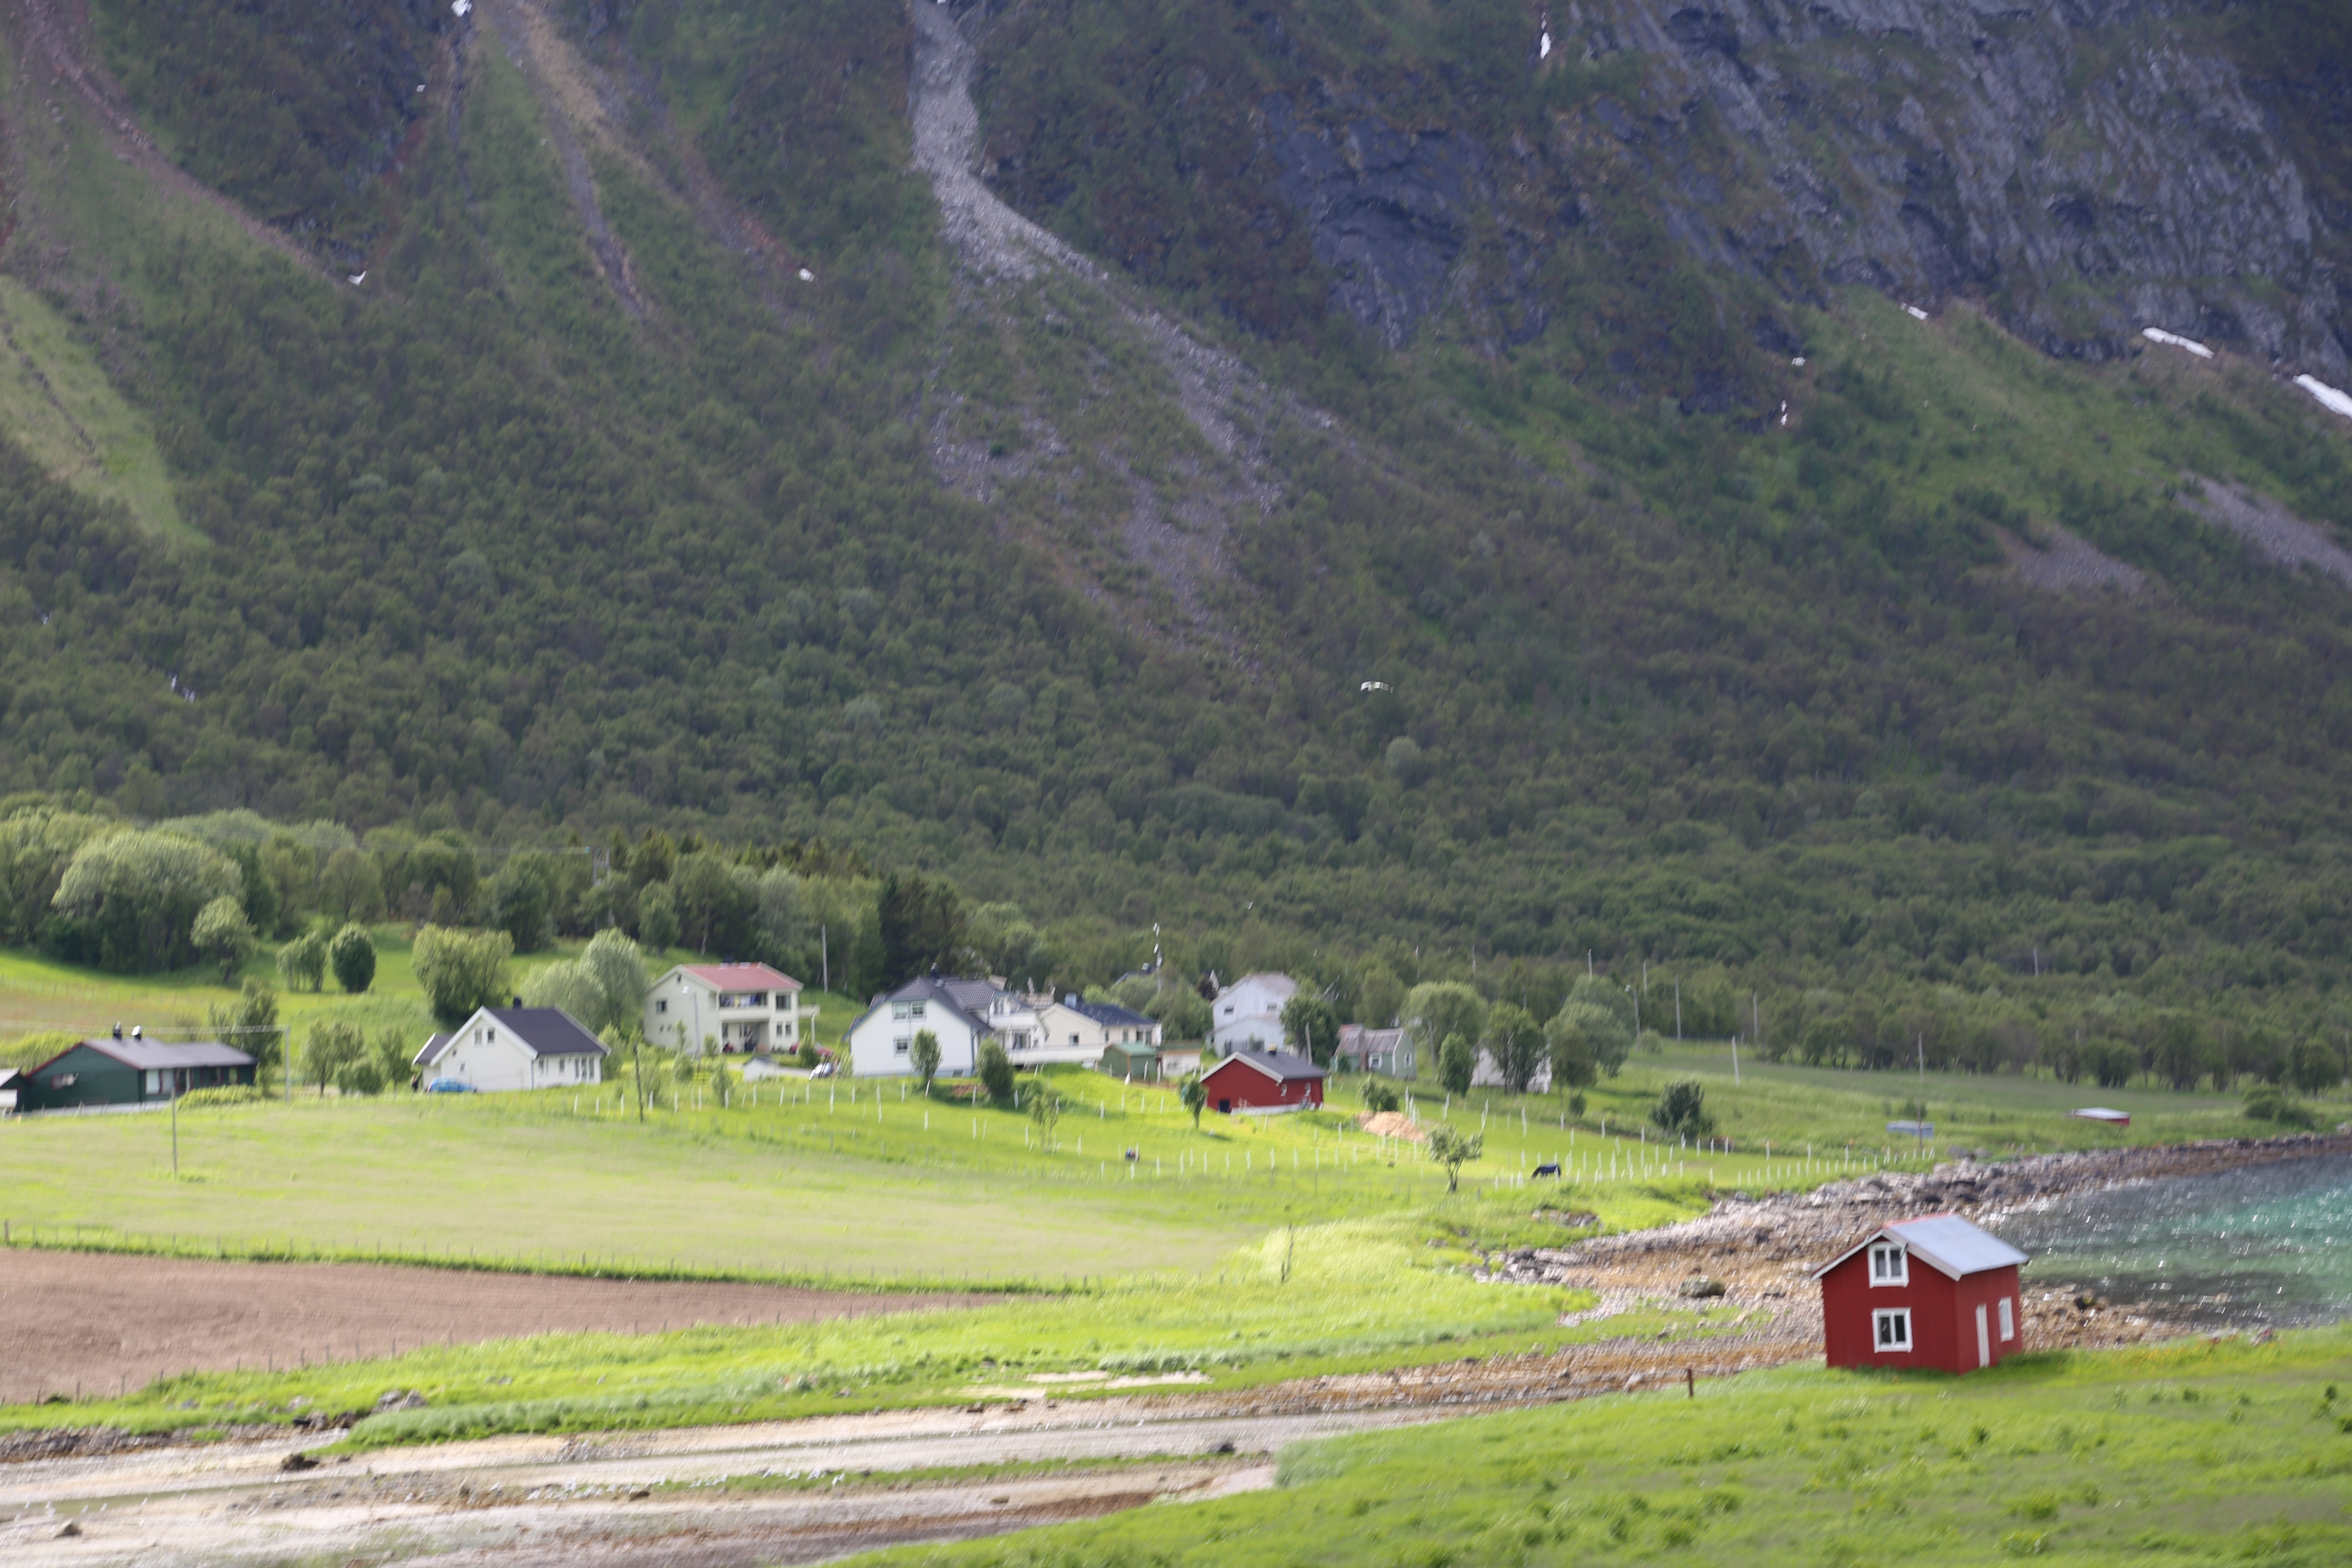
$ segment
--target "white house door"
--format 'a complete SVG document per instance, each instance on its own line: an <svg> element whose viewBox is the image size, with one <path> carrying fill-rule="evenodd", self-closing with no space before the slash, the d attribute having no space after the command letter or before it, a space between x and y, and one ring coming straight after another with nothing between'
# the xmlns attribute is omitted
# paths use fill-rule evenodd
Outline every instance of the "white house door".
<svg viewBox="0 0 2352 1568"><path fill-rule="evenodd" d="M1989 1333L1987 1308L1980 1303L1975 1310L1975 1321L1979 1368L1990 1365L1990 1344Z"/></svg>

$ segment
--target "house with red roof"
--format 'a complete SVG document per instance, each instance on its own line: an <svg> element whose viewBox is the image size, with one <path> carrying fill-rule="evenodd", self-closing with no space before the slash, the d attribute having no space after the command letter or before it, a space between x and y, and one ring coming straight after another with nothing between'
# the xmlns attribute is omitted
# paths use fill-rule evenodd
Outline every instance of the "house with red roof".
<svg viewBox="0 0 2352 1568"><path fill-rule="evenodd" d="M644 1003L644 1035L648 1043L689 1054L764 1054L796 1051L812 1028L818 1012L800 1007L802 983L763 963L680 964L661 976L649 990Z"/></svg>

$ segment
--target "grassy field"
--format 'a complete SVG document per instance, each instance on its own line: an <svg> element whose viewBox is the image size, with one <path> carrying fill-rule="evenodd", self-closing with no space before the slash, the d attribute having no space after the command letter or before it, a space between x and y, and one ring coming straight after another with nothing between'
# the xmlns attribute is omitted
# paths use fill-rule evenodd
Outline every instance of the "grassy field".
<svg viewBox="0 0 2352 1568"><path fill-rule="evenodd" d="M2341 1563L2351 1557L2352 1332L2339 1329L2288 1336L2270 1345L2188 1343L2147 1351L2038 1354L1961 1379L1785 1369L1704 1386L1694 1404L1679 1391L1621 1396L1310 1445L1288 1451L1274 1491L1175 1509L1149 1510L961 1546L902 1548L859 1563L1009 1568L1376 1563L1427 1568L1661 1560L1685 1563L1985 1563L2036 1555L2075 1563Z"/></svg>
<svg viewBox="0 0 2352 1568"><path fill-rule="evenodd" d="M1615 1336L1702 1338L1730 1330L1733 1320L1640 1311L1562 1329L1559 1314L1590 1304L1590 1297L1555 1289L1500 1289L1473 1282L1449 1249L1426 1246L1432 1226L1477 1229L1507 1217L1467 1195L1432 1210L1276 1231L1227 1255L1214 1273L1133 1274L1071 1292L960 1310L936 1310L761 1329L719 1328L629 1335L561 1335L469 1345L428 1346L378 1360L169 1378L127 1396L0 1410L0 1426L105 1424L142 1431L286 1419L304 1409L371 1408L386 1389L416 1389L427 1406L373 1416L353 1435L360 1447L496 1433L680 1425L971 1400L977 1389L1031 1386L1037 1374L1089 1372L1143 1377L1194 1373L1197 1386L1223 1387L1556 1346ZM1057 1399L1118 1390L1055 1384Z"/></svg>

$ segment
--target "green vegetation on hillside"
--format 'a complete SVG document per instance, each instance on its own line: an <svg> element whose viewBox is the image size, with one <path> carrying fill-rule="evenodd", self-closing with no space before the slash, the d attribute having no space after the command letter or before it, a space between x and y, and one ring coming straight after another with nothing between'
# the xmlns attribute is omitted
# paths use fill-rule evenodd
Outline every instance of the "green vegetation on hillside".
<svg viewBox="0 0 2352 1568"><path fill-rule="evenodd" d="M2046 1041L2118 993L2298 1038L2318 1026L2347 942L2340 589L2263 566L2179 506L2182 469L2273 496L2321 522L2352 481L2344 435L2310 402L2235 365L2054 363L1954 312L1923 326L1868 294L1783 312L1811 351L1786 426L1622 397L1544 345L1433 341L1397 356L1331 329L1235 341L1264 375L1342 416L1330 438L1275 419L1264 432L1280 493L1233 539L1205 592L1221 645L1150 632L1153 573L1131 556L1116 493L1006 486L993 510L943 488L931 454L936 418L1019 448L1028 410L1132 405L1121 461L1174 473L1202 459L1151 363L1044 286L997 309L958 281L905 163L905 16L890 7L795 7L756 17L698 0L675 7L566 8L564 44L618 82L671 84L637 119L571 128L591 178L575 181L544 132L562 104L481 17L457 29L462 68L415 120L365 286L306 276L116 163L72 99L70 147L26 142L23 218L5 258L153 427L184 519L215 548L174 549L0 449L0 676L10 694L0 781L156 818L223 805L548 851L657 822L723 846L824 841L1052 918L1076 981L1140 961L1154 922L1191 945L1194 970L1376 957L1402 979L1466 977L1470 953L1651 961L1897 1009L1953 985L1979 1006L2039 979L2064 1005L2031 1024ZM349 145L233 129L244 101L341 102L334 35L280 30L267 51L203 41L215 10L97 0L107 56L182 163L271 215L392 132L380 94L344 117ZM1691 331L1702 358L1720 328L1696 276L1666 264L1629 206L1608 231L1632 251L1569 274L1555 340L1636 278ZM2000 571L2000 533L2046 541L2060 524L2152 577L2139 599L2046 595ZM1469 59L1504 14L1491 5L1349 42L1339 63L1378 71L1386 47ZM712 188L815 272L743 261L741 237L707 216ZM1118 249L1123 196L1084 193L1080 239ZM155 62L199 46L219 90L183 95ZM1071 146L1051 72L1024 90ZM384 20L373 93L408 37ZM1003 327L1008 393L977 353ZM940 344L973 349L979 372L938 370ZM589 201L626 268L586 238ZM1134 161L1138 224L1160 174ZM47 113L17 85L6 113Z"/></svg>
<svg viewBox="0 0 2352 1568"><path fill-rule="evenodd" d="M2194 1343L2152 1350L2030 1355L1961 1379L1781 1370L1703 1385L1695 1403L1677 1388L1317 1443L1286 1450L1274 1491L949 1546L908 1547L857 1561L880 1564L1099 1565L1407 1563L1516 1566L1547 1561L1750 1564L1761 1562L1982 1563L2038 1555L2079 1563L2332 1563L2352 1549L2342 1498L2352 1462L2352 1337L2341 1329L2294 1334L2264 1346Z"/></svg>

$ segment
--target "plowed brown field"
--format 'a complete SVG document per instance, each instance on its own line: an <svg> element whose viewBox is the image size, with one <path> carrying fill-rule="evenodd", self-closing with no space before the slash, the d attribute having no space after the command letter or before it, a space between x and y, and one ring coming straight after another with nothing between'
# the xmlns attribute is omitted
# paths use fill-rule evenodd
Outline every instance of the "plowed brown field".
<svg viewBox="0 0 2352 1568"><path fill-rule="evenodd" d="M745 1284L608 1280L367 1265L245 1263L11 1249L0 1252L0 1403L26 1402L48 1394L140 1386L169 1373L380 1355L430 1341L469 1342L561 1331L635 1331L691 1325L795 1321L1002 1300L1002 1297L883 1295Z"/></svg>

